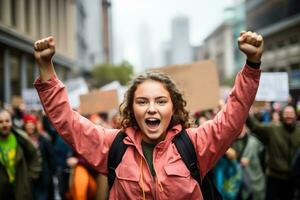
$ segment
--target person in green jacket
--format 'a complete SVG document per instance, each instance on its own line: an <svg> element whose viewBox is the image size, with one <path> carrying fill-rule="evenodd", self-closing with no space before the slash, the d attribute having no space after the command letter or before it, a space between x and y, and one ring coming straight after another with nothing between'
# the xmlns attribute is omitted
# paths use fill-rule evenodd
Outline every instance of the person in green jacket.
<svg viewBox="0 0 300 200"><path fill-rule="evenodd" d="M7 111L0 108L0 199L19 200L32 200L32 186L33 182L37 179L40 173L41 169L41 161L39 153L37 150L29 140L25 133L21 130L13 128L11 114Z"/></svg>
<svg viewBox="0 0 300 200"><path fill-rule="evenodd" d="M291 179L291 168L292 160L297 150L300 146L300 128L297 124L297 118L295 109L292 105L288 105L283 108L281 118L281 122L279 125L271 124L265 125L259 122L254 116L250 115L246 122L247 125L250 129L265 146L266 150L266 172L267 180L266 195L266 199L274 200L278 199L282 199L286 200L293 199L295 187Z"/></svg>

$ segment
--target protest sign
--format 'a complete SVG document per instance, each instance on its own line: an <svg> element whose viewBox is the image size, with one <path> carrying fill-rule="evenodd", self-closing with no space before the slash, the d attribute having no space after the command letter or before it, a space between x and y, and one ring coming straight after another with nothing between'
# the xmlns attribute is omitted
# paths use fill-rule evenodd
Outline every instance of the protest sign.
<svg viewBox="0 0 300 200"><path fill-rule="evenodd" d="M218 104L220 96L219 91L219 83L216 65L213 61L208 60L206 61L201 61L189 64L177 65L168 66L164 67L151 69L151 71L160 71L165 73L171 76L171 78L175 81L179 88L183 93L187 101L187 106L190 111L197 111L216 108Z"/></svg>
<svg viewBox="0 0 300 200"><path fill-rule="evenodd" d="M287 101L289 97L289 93L288 76L287 72L263 72L261 75L259 87L257 93L255 100L258 101L276 101L285 102Z"/></svg>

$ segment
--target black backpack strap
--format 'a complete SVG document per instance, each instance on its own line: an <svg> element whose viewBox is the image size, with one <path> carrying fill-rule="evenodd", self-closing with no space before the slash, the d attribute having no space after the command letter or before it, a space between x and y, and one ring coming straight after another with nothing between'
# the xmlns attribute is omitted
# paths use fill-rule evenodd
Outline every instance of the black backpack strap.
<svg viewBox="0 0 300 200"><path fill-rule="evenodd" d="M112 187L116 176L115 170L121 161L124 154L128 146L123 142L123 138L124 139L126 135L121 131L120 131L115 138L110 148L108 156L108 176L107 174L108 179L109 191Z"/></svg>
<svg viewBox="0 0 300 200"><path fill-rule="evenodd" d="M213 181L213 179L212 172L208 172L208 173L201 181L200 172L197 163L197 158L195 149L185 129L184 129L174 137L173 141L175 145L185 164L189 170L191 174L192 177L199 183L202 193L204 200L222 200L222 196L221 195L218 191Z"/></svg>
<svg viewBox="0 0 300 200"><path fill-rule="evenodd" d="M193 178L198 181L198 182L201 186L201 179L199 170L197 164L197 159L195 150L193 145L185 129L184 129L174 137L173 141L175 145L185 164L189 170Z"/></svg>

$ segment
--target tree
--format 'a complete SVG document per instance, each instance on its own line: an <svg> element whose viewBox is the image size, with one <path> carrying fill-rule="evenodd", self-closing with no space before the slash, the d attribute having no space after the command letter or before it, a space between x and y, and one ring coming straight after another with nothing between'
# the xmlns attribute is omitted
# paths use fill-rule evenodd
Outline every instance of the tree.
<svg viewBox="0 0 300 200"><path fill-rule="evenodd" d="M93 85L91 86L96 87L100 87L111 82L115 80L119 81L121 85L126 85L127 83L131 78L134 72L133 70L133 66L128 62L124 60L121 64L117 65L108 64L104 64L96 65L91 72L93 81L92 80Z"/></svg>

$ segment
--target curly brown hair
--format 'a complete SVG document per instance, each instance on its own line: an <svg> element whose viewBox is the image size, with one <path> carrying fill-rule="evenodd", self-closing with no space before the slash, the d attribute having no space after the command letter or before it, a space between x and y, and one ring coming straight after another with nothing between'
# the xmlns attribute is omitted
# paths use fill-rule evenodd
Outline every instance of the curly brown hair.
<svg viewBox="0 0 300 200"><path fill-rule="evenodd" d="M174 125L181 124L184 129L191 126L190 120L189 113L186 109L186 101L183 97L183 95L178 89L176 85L169 76L163 73L159 72L146 72L146 73L139 75L134 79L132 81L125 95L124 101L120 105L119 109L121 126L124 130L128 127L132 127L136 129L139 129L138 125L135 118L133 108L134 94L138 86L142 83L148 80L153 80L162 83L169 93L173 104L174 113L168 127L168 130L174 126Z"/></svg>

